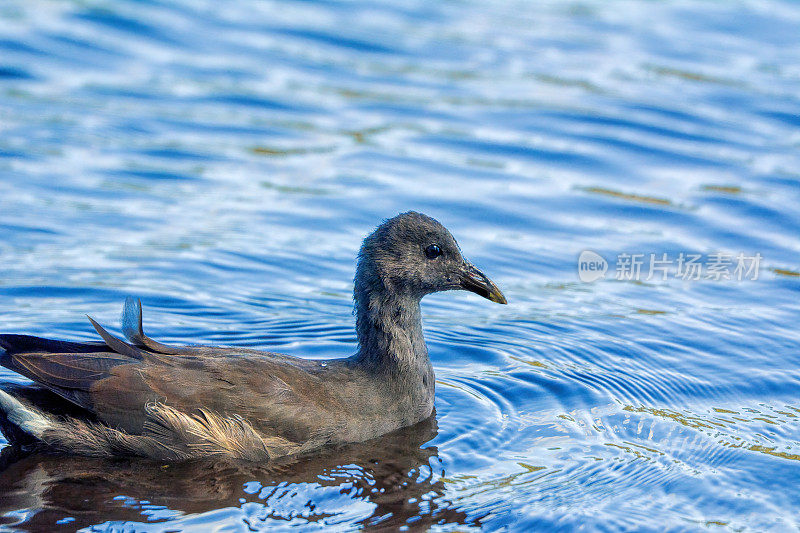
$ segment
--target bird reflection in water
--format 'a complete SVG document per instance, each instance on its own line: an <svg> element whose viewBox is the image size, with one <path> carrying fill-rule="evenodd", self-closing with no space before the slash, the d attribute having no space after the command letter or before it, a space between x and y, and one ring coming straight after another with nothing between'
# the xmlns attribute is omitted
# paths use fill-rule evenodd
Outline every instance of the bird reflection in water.
<svg viewBox="0 0 800 533"><path fill-rule="evenodd" d="M258 529L279 518L281 525L339 524L343 512L365 515L358 523L369 529L394 529L406 525L418 530L437 524L455 524L479 526L481 517L471 517L456 508L445 496L445 485L435 446L425 444L438 434L435 414L422 422L370 441L333 448L304 457L286 458L267 465L204 460L186 463L170 464L130 458L107 459L37 454L26 455L8 446L0 455L0 526L18 527L30 531L72 530L101 523L134 521L168 525L192 515L192 524L200 527L204 520L199 514L226 508L242 509L242 518L250 528ZM352 503L363 502L367 507L347 510L349 506L338 503L331 505L332 492ZM206 520L209 525L215 520L210 515Z"/></svg>

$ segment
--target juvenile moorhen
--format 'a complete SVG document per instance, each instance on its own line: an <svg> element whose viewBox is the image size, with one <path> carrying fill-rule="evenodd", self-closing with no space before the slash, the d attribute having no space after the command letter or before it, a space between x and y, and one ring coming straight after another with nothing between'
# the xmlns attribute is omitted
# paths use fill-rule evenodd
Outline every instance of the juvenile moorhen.
<svg viewBox="0 0 800 533"><path fill-rule="evenodd" d="M472 291L496 303L507 303L498 287L465 259L450 232L432 217L409 211L386 221L365 239L358 256L354 293L358 350L352 357L319 361L242 348L197 346L171 347L152 340L142 330L141 302L127 300L122 326L129 343L115 337L89 318L104 342L90 343L67 342L22 335L0 335L0 363L71 403L70 410L53 410L30 394L21 395L0 391L0 426L11 442L55 452L99 456L136 455L161 460L181 460L214 455L256 461L305 452L329 444L364 441L425 419L432 414L434 403L434 372L428 356L421 325L420 298L433 292L460 289Z"/></svg>

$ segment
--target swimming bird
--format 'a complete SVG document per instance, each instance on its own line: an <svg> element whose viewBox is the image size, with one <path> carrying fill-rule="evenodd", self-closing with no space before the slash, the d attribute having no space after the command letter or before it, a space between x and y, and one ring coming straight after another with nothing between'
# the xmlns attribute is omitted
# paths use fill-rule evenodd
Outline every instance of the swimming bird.
<svg viewBox="0 0 800 533"><path fill-rule="evenodd" d="M16 444L52 452L94 456L133 455L168 461L218 456L254 461L266 461L331 445L368 440L428 418L434 409L434 373L423 336L420 308L420 298L437 291L469 290L494 302L506 304L505 296L489 278L463 258L458 244L447 229L436 220L421 213L407 212L385 221L364 240L358 256L354 287L354 298L358 349L351 357L323 360L310 360L282 354L232 347L194 346L173 347L154 341L143 332L141 301L127 300L123 315L123 329L128 342L114 336L89 317L102 342L89 343L67 342L24 335L0 334L0 365L30 379L70 405L54 409L52 401L37 401L38 394L0 393L0 429Z"/></svg>

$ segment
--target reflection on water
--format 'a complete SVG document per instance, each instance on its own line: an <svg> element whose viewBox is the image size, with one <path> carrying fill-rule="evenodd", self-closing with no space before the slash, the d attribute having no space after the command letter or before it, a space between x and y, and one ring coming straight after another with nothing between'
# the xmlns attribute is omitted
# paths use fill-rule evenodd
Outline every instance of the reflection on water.
<svg viewBox="0 0 800 533"><path fill-rule="evenodd" d="M178 464L167 464L134 459L105 459L36 455L17 457L11 448L6 448L0 457L3 469L0 475L0 515L5 525L24 524L25 529L47 531L58 529L70 530L103 523L109 528L120 527L123 522L145 520L155 528L169 519L169 530L177 530L203 525L203 512L257 529L266 522L278 521L285 526L357 524L363 526L393 529L406 525L422 528L438 525L480 526L480 518L468 516L447 500L436 446L426 445L436 434L436 420L434 416L421 423L375 440L265 466L237 463L206 461Z"/></svg>
<svg viewBox="0 0 800 533"><path fill-rule="evenodd" d="M425 335L437 377L437 433L305 459L283 471L200 465L168 466L32 456L8 467L0 483L3 522L45 531L79 525L104 530L318 527L435 525L434 529L589 530L790 530L799 528L800 408L800 276L800 70L800 5L789 0L666 1L410 1L8 0L0 4L0 331L87 340L97 338L84 313L113 328L126 295L142 297L147 332L166 342L256 347L316 358L353 354L352 279L359 242L381 219L409 209L425 211L450 227L467 256L501 286L511 304L494 307L469 294L435 294L423 301ZM612 272L589 284L578 278L577 259L587 249L608 260L621 254L741 253L763 256L757 281L616 280ZM3 369L0 386L25 381Z"/></svg>

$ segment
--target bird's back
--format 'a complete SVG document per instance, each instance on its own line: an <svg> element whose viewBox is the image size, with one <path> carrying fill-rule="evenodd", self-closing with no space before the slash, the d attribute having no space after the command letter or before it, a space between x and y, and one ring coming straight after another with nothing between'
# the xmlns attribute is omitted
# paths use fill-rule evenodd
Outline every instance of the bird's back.
<svg viewBox="0 0 800 533"><path fill-rule="evenodd" d="M331 374L348 374L345 365L325 365L284 355L245 349L195 346L176 348L157 343L144 335L140 326L132 337L136 344L116 339L92 320L104 343L74 343L21 335L0 335L0 364L30 379L84 410L86 417L71 417L65 424L45 411L41 413L49 422L50 429L41 437L56 447L73 448L79 439L84 452L97 455L116 454L119 447L148 456L183 457L197 454L222 453L236 456L283 455L345 438L346 425L340 421L347 408L331 387ZM139 306L137 323L141 324L141 310ZM340 380L354 377L340 375Z"/></svg>

